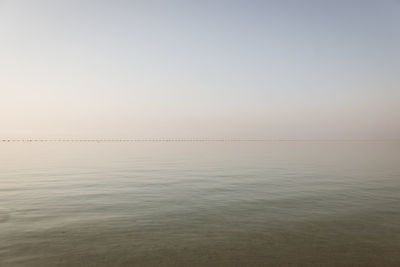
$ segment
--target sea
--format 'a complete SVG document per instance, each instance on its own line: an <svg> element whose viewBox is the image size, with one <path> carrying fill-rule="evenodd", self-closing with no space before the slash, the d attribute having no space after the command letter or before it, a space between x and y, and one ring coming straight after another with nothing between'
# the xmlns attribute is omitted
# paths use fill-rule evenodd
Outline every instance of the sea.
<svg viewBox="0 0 400 267"><path fill-rule="evenodd" d="M0 142L0 267L51 266L300 266L400 266L400 141L216 141L192 142L188 141L164 142L160 141L114 142Z"/></svg>

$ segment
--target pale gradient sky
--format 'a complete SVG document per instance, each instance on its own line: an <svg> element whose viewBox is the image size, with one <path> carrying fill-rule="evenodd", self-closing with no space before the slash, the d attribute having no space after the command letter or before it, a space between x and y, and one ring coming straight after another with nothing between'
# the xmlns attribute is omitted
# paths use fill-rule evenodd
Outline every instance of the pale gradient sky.
<svg viewBox="0 0 400 267"><path fill-rule="evenodd" d="M169 137L188 138L193 137L216 138L225 137L242 138L400 138L400 0L269 1L233 0L143 1L27 0L0 0L0 138L144 138Z"/></svg>

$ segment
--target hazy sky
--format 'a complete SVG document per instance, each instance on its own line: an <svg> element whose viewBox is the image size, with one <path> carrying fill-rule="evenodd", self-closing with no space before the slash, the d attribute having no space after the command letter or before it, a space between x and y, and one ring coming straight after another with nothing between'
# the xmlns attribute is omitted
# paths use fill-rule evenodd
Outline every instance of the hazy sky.
<svg viewBox="0 0 400 267"><path fill-rule="evenodd" d="M283 138L400 138L400 1L394 0L271 1L245 0L130 1L40 0L0 0L0 138L97 138L190 137Z"/></svg>

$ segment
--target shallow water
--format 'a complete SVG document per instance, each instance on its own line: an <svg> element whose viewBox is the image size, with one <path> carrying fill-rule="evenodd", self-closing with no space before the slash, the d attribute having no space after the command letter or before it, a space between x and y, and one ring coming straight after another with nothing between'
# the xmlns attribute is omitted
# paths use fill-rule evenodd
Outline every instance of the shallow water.
<svg viewBox="0 0 400 267"><path fill-rule="evenodd" d="M205 142L201 143L179 142L134 142L130 143L0 143L0 266L400 266L400 142Z"/></svg>

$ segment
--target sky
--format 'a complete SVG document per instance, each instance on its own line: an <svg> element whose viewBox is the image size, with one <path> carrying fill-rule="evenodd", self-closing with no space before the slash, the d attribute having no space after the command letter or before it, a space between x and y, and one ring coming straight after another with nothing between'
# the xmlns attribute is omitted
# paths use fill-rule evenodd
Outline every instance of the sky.
<svg viewBox="0 0 400 267"><path fill-rule="evenodd" d="M364 138L400 138L400 0L268 1L254 0L123 1L57 0L0 0L0 138L202 138L331 139Z"/></svg>

